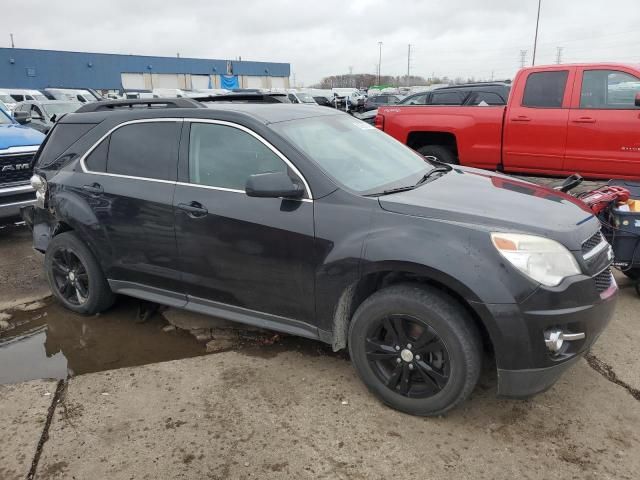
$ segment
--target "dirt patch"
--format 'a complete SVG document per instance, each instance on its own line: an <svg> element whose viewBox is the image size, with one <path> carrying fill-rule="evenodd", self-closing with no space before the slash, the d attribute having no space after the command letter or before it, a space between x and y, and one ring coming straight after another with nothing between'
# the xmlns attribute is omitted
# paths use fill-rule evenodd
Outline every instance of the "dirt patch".
<svg viewBox="0 0 640 480"><path fill-rule="evenodd" d="M609 381L626 389L636 400L640 401L640 390L636 389L620 379L613 370L612 367L596 357L596 356L588 352L585 357L589 365L592 368L603 376Z"/></svg>

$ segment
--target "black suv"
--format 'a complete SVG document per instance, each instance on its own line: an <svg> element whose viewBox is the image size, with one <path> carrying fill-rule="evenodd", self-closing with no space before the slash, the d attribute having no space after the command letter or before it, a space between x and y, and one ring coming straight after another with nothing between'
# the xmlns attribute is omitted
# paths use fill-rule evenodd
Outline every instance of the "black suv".
<svg viewBox="0 0 640 480"><path fill-rule="evenodd" d="M566 194L482 170L441 164L417 154L389 136L341 112L320 107L275 104L203 103L189 100L125 101L90 104L58 121L39 151L32 183L38 192L39 205L23 210L23 216L33 230L34 248L45 253L45 269L53 294L68 309L88 315L107 310L120 294L323 341L339 350L347 347L361 379L385 404L418 415L440 415L463 401L476 386L483 358L483 346L493 352L498 372L498 394L523 398L546 389L595 341L613 312L617 288L610 271L611 249L599 232L599 222L581 203Z"/></svg>

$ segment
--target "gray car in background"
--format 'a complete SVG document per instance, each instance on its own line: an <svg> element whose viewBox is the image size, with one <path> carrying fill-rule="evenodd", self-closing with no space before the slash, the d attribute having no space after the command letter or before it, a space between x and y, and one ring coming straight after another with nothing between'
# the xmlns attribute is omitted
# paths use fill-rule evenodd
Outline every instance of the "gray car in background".
<svg viewBox="0 0 640 480"><path fill-rule="evenodd" d="M13 112L25 112L29 114L30 120L27 125L43 133L48 133L58 119L65 114L75 112L82 104L79 102L70 102L52 100L48 101L27 101L18 103Z"/></svg>

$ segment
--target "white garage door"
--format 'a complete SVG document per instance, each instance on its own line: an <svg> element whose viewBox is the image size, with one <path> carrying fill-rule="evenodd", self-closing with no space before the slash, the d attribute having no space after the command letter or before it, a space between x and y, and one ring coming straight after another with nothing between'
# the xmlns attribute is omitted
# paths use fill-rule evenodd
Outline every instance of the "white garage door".
<svg viewBox="0 0 640 480"><path fill-rule="evenodd" d="M152 74L153 88L170 88L175 89L182 88L179 81L178 74Z"/></svg>
<svg viewBox="0 0 640 480"><path fill-rule="evenodd" d="M191 75L191 88L195 90L198 89L206 89L210 88L209 81L209 76L207 75Z"/></svg>
<svg viewBox="0 0 640 480"><path fill-rule="evenodd" d="M287 77L271 77L271 88L275 89L278 88L287 88L287 86L285 83L285 78Z"/></svg>
<svg viewBox="0 0 640 480"><path fill-rule="evenodd" d="M246 76L245 79L245 83L244 87L247 88L263 88L264 86L262 82L263 77L257 76Z"/></svg>
<svg viewBox="0 0 640 480"><path fill-rule="evenodd" d="M142 73L121 73L121 81L123 89L136 90L144 90L145 88L144 78Z"/></svg>

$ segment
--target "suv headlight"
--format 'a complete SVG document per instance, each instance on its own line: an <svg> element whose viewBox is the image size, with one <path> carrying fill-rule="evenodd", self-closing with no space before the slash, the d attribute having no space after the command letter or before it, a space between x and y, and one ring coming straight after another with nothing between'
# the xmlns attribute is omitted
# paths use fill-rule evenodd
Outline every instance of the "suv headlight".
<svg viewBox="0 0 640 480"><path fill-rule="evenodd" d="M491 239L498 252L516 268L535 281L547 286L557 286L564 278L582 273L574 256L561 243L542 237L522 234L500 233L491 233Z"/></svg>

